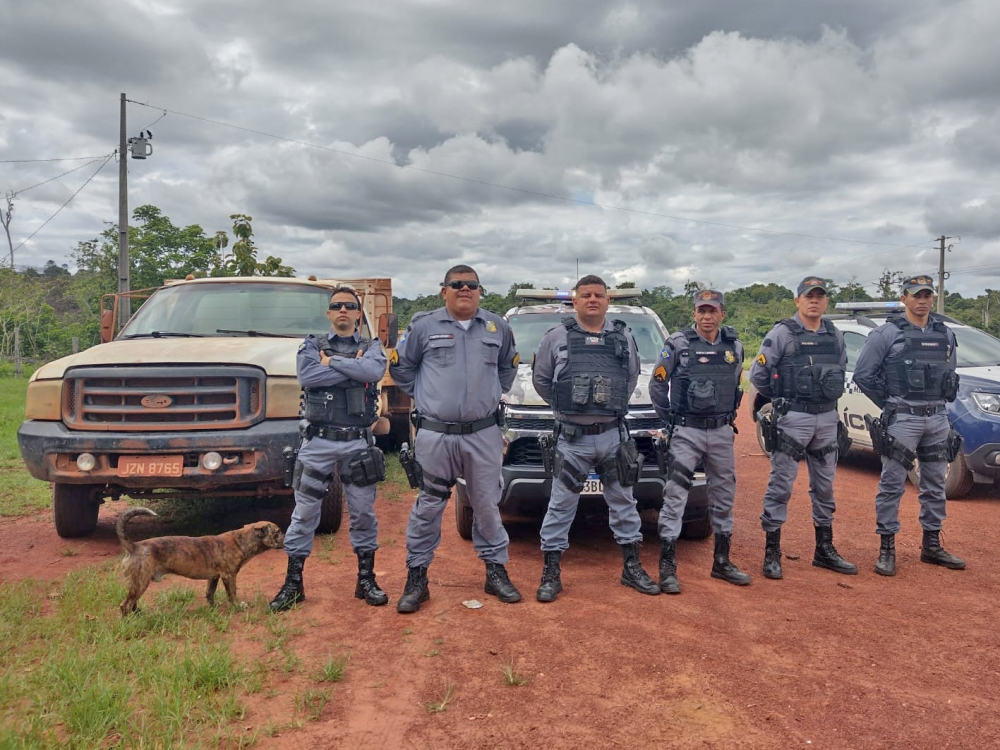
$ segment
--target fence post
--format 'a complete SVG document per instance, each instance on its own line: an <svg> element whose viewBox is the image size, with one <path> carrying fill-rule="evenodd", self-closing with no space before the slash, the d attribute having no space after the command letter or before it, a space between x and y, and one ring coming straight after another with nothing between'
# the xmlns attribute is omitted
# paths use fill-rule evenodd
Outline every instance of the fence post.
<svg viewBox="0 0 1000 750"><path fill-rule="evenodd" d="M22 368L20 342L19 325L16 325L14 332L14 377L22 377Z"/></svg>
<svg viewBox="0 0 1000 750"><path fill-rule="evenodd" d="M79 347L80 341L79 337L72 337L72 353L75 354L79 352Z"/></svg>

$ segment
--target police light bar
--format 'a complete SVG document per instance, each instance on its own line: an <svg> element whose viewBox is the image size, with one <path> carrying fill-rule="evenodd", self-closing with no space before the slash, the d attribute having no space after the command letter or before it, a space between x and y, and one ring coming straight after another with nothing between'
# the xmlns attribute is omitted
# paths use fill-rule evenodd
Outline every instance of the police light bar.
<svg viewBox="0 0 1000 750"><path fill-rule="evenodd" d="M840 302L835 304L835 309L846 311L856 311L882 312L899 310L904 307L901 301L874 301L870 302Z"/></svg>
<svg viewBox="0 0 1000 750"><path fill-rule="evenodd" d="M515 298L536 301L562 301L571 302L575 296L574 290L537 289L517 289L515 293ZM607 289L609 299L636 299L641 297L641 291L636 289Z"/></svg>

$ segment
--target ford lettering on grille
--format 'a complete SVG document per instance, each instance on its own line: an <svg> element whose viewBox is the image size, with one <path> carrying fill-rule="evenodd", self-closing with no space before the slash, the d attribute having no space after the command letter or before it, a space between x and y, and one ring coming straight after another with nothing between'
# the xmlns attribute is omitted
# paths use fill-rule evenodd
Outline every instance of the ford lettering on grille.
<svg viewBox="0 0 1000 750"><path fill-rule="evenodd" d="M162 395L148 395L142 398L140 402L143 407L154 409L166 408L173 403L173 399L169 396L160 394Z"/></svg>

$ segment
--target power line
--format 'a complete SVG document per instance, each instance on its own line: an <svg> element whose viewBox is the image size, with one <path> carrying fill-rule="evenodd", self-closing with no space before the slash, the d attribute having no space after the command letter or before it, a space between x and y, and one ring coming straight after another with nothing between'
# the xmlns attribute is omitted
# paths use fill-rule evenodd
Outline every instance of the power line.
<svg viewBox="0 0 1000 750"><path fill-rule="evenodd" d="M58 179L94 163L100 159L106 157L97 157L63 173L39 183L30 186L13 192L13 197L24 193L30 190Z"/></svg>
<svg viewBox="0 0 1000 750"><path fill-rule="evenodd" d="M398 164L394 161L350 152L216 120L173 110L143 102L127 99L131 103L188 118L294 144L325 151L344 156L474 184L581 205L642 215L713 226L775 235L890 247L895 249L913 247L905 245L849 238L767 229L661 213L595 202L500 184L409 165Z"/></svg>
<svg viewBox="0 0 1000 750"><path fill-rule="evenodd" d="M62 211L64 207L89 184L110 160L114 156L114 152L108 155L97 169L58 209L33 232L20 243L11 251L11 255L19 249L34 236Z"/></svg>
<svg viewBox="0 0 1000 750"><path fill-rule="evenodd" d="M78 160L76 161L88 160L95 161L104 157L104 155L97 155L99 156L77 157L49 158L45 159L31 159L9 160L0 160L0 163L34 163L47 162L70 161Z"/></svg>

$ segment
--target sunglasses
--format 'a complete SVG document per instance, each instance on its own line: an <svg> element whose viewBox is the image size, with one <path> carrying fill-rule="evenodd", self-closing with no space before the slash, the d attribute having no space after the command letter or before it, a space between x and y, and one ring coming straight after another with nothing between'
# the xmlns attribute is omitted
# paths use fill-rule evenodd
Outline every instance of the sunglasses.
<svg viewBox="0 0 1000 750"><path fill-rule="evenodd" d="M336 310L345 309L349 311L356 311L360 308L357 302L331 302L329 305L329 310Z"/></svg>
<svg viewBox="0 0 1000 750"><path fill-rule="evenodd" d="M481 285L480 282L472 280L454 280L446 283L442 283L442 287L448 287L454 290L461 290L464 286L473 291L480 289Z"/></svg>

